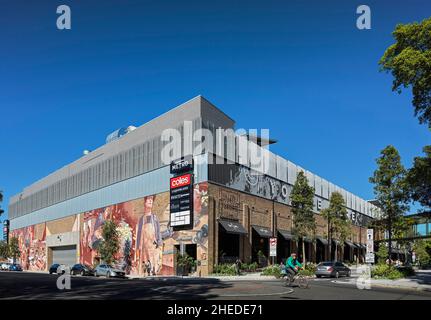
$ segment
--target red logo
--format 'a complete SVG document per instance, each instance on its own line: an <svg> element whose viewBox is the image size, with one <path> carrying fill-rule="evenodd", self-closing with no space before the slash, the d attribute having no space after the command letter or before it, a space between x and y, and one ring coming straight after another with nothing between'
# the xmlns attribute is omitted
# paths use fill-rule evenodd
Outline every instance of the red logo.
<svg viewBox="0 0 431 320"><path fill-rule="evenodd" d="M185 175L184 175L176 177L170 179L170 188L173 189L189 185L191 182L191 174L187 174Z"/></svg>

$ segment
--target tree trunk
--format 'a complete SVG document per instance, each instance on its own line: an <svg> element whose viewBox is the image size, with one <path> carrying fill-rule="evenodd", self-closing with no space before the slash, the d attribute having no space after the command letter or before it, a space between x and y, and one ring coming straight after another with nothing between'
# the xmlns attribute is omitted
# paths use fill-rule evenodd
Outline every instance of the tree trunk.
<svg viewBox="0 0 431 320"><path fill-rule="evenodd" d="M328 261L331 261L332 259L332 234L330 224L329 218L328 220Z"/></svg>
<svg viewBox="0 0 431 320"><path fill-rule="evenodd" d="M392 245L392 221L390 216L389 214L388 223L388 253L389 265L391 265L391 261Z"/></svg>
<svg viewBox="0 0 431 320"><path fill-rule="evenodd" d="M338 246L336 242L334 256L334 261L337 261L338 257Z"/></svg>
<svg viewBox="0 0 431 320"><path fill-rule="evenodd" d="M303 262L305 268L306 259L305 252L305 243L304 238L302 242L302 246Z"/></svg>

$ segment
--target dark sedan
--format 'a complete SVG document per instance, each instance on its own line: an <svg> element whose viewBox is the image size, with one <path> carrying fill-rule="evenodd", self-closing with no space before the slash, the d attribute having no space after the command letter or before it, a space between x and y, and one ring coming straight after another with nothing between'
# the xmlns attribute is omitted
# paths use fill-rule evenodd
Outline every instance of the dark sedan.
<svg viewBox="0 0 431 320"><path fill-rule="evenodd" d="M10 264L9 269L9 271L23 271L23 270L20 264L19 264L13 263L15 264Z"/></svg>
<svg viewBox="0 0 431 320"><path fill-rule="evenodd" d="M350 277L351 273L351 272L350 268L349 268L341 262L335 261L330 261L326 262L318 263L315 274L317 278L324 277L333 277L338 278L342 276Z"/></svg>
<svg viewBox="0 0 431 320"><path fill-rule="evenodd" d="M49 269L49 274L57 274L57 271L60 266L60 264L55 263L54 265L53 263Z"/></svg>
<svg viewBox="0 0 431 320"><path fill-rule="evenodd" d="M82 264L75 264L71 269L71 271L70 271L72 275L78 275L78 274L82 276L90 275L90 276L94 275L94 271L90 266Z"/></svg>

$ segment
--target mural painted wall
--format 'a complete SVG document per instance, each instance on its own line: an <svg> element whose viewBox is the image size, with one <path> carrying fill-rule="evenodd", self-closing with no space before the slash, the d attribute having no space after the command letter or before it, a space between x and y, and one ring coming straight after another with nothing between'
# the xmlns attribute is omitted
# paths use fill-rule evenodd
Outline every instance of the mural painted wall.
<svg viewBox="0 0 431 320"><path fill-rule="evenodd" d="M169 224L169 193L154 195L82 213L81 241L80 246L80 259L83 264L96 265L101 261L97 249L102 239L102 230L105 222L111 220L115 222L120 236L120 249L116 256L117 266L128 273L142 275L146 274L169 275L174 274L175 245L180 242L197 244L197 260L207 260L208 230L208 187L206 183L194 185L194 229L189 231L173 231Z"/></svg>
<svg viewBox="0 0 431 320"><path fill-rule="evenodd" d="M56 220L11 231L11 236L17 237L21 254L20 261L24 270L47 270L47 256L46 237L55 234L76 231L80 231L79 258L80 262L89 265L97 265L100 261L100 256L97 250L98 245L102 240L102 230L104 223L108 220L113 220L117 225L117 230L120 236L120 249L116 255L116 266L131 274L145 275L150 267L152 274L163 275L170 275L174 274L175 247L180 241L186 244L196 244L197 250L197 258L206 266L208 241L208 186L206 182L194 186L194 229L173 232L169 224L169 192L154 195L102 208Z"/></svg>
<svg viewBox="0 0 431 320"><path fill-rule="evenodd" d="M18 244L20 252L20 256L19 260L24 270L39 271L45 271L47 262L46 247L46 225L47 224L43 223L11 231L11 237L16 237L18 240Z"/></svg>

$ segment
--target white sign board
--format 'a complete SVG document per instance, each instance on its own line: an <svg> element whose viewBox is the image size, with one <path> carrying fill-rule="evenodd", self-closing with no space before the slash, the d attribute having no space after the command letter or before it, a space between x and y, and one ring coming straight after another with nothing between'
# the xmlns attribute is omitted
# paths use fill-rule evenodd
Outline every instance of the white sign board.
<svg viewBox="0 0 431 320"><path fill-rule="evenodd" d="M366 244L367 244L366 252L367 254L374 253L374 230L372 229L367 229L367 240Z"/></svg>
<svg viewBox="0 0 431 320"><path fill-rule="evenodd" d="M270 253L270 257L276 257L277 253L277 238L271 238L269 239Z"/></svg>
<svg viewBox="0 0 431 320"><path fill-rule="evenodd" d="M368 263L375 263L375 257L374 253L367 253L365 258L365 262Z"/></svg>

